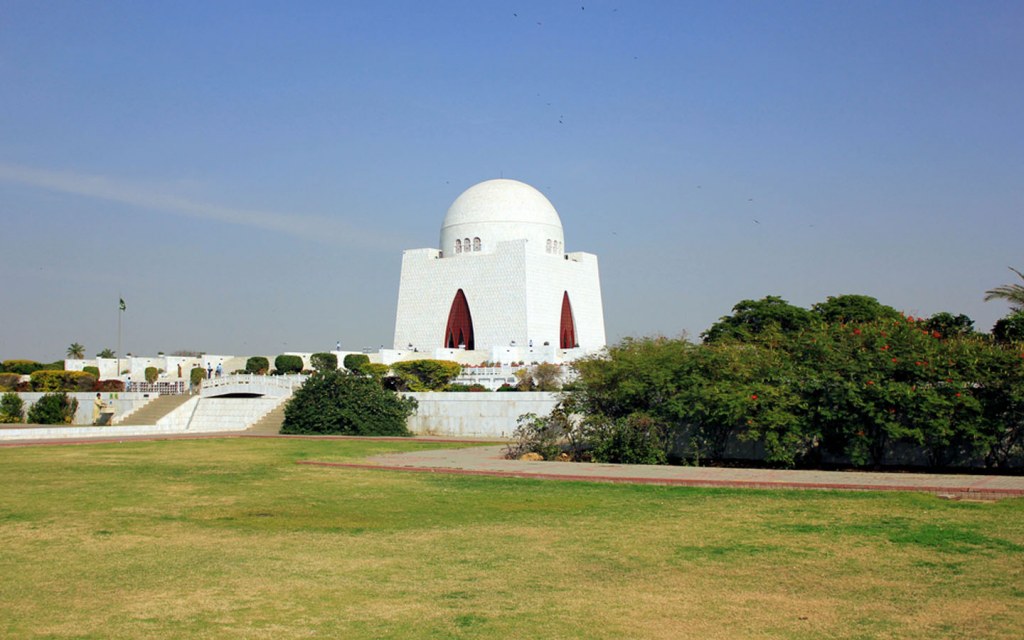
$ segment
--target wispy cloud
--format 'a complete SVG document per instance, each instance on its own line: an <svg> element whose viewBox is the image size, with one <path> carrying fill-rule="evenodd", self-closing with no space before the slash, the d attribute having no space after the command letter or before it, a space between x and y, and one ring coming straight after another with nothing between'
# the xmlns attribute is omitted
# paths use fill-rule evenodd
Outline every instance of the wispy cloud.
<svg viewBox="0 0 1024 640"><path fill-rule="evenodd" d="M199 219L229 223L279 232L303 239L334 245L363 245L378 246L382 244L382 234L360 231L339 220L322 216L254 210L196 201L152 188L135 185L101 176L33 168L0 163L0 180L57 192L117 202L148 210L159 211ZM398 238L393 238L387 244L392 247L401 245L392 244Z"/></svg>

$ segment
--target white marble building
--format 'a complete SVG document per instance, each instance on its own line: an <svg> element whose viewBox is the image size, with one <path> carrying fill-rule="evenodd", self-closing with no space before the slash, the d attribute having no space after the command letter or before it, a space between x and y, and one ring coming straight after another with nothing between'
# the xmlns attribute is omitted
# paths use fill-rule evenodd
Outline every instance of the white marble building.
<svg viewBox="0 0 1024 640"><path fill-rule="evenodd" d="M481 182L463 192L450 207L440 230L440 249L416 249L404 251L393 349L401 354L397 359L408 359L408 352L466 363L489 361L558 362L571 360L605 347L605 335L597 256L581 252L566 252L563 229L558 213L545 196L531 186L514 180L498 179Z"/></svg>

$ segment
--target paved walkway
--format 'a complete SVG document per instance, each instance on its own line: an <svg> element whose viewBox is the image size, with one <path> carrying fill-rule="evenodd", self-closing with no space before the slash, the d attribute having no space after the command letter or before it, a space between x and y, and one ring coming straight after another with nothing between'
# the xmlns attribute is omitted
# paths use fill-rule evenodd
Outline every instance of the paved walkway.
<svg viewBox="0 0 1024 640"><path fill-rule="evenodd" d="M457 449L432 450L375 456L362 463L336 463L312 461L299 461L303 464L351 468L543 479L687 486L775 489L808 489L924 492L952 498L988 500L1012 497L1024 497L1024 476L971 475L751 469L558 462L532 462L503 459L503 445Z"/></svg>
<svg viewBox="0 0 1024 640"><path fill-rule="evenodd" d="M873 491L906 491L930 493L950 498L988 500L1024 496L1024 476L931 474L882 472L781 470L556 462L532 462L503 459L504 444L456 449L441 449L389 454L372 457L361 463L341 463L304 460L297 464L348 468L520 478L684 486L778 489L811 489ZM49 440L42 439L0 442L0 448L9 447L71 445L132 441L213 438L286 438L381 440L436 442L493 442L493 440L423 436L412 438L363 438L347 436L267 436L231 432L227 433L178 434Z"/></svg>

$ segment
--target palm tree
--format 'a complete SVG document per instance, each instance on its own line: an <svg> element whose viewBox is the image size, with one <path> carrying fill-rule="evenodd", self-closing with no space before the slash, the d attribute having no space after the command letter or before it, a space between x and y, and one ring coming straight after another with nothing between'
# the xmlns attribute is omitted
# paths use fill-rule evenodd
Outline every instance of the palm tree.
<svg viewBox="0 0 1024 640"><path fill-rule="evenodd" d="M79 343L74 342L67 348L66 355L69 359L80 359L84 358L85 351L85 347Z"/></svg>
<svg viewBox="0 0 1024 640"><path fill-rule="evenodd" d="M1007 301L1013 311L1024 311L1024 285L1020 284L1008 284L986 291L985 297L985 301L995 300L998 299ZM1008 267L1023 280L1024 280L1024 273L1012 267Z"/></svg>
<svg viewBox="0 0 1024 640"><path fill-rule="evenodd" d="M115 352L109 348L105 348L97 354L97 358L115 358Z"/></svg>

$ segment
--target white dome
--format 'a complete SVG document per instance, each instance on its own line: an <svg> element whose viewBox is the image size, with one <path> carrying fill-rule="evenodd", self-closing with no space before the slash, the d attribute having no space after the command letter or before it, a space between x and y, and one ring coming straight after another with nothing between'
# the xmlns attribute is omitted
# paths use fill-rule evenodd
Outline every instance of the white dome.
<svg viewBox="0 0 1024 640"><path fill-rule="evenodd" d="M445 217L441 230L441 248L445 258L468 253L491 253L497 243L513 240L527 240L527 248L532 252L543 252L561 255L564 251L564 237L561 222L556 210L544 195L534 188L524 183L508 179L494 179L477 184L464 191L451 205Z"/></svg>

